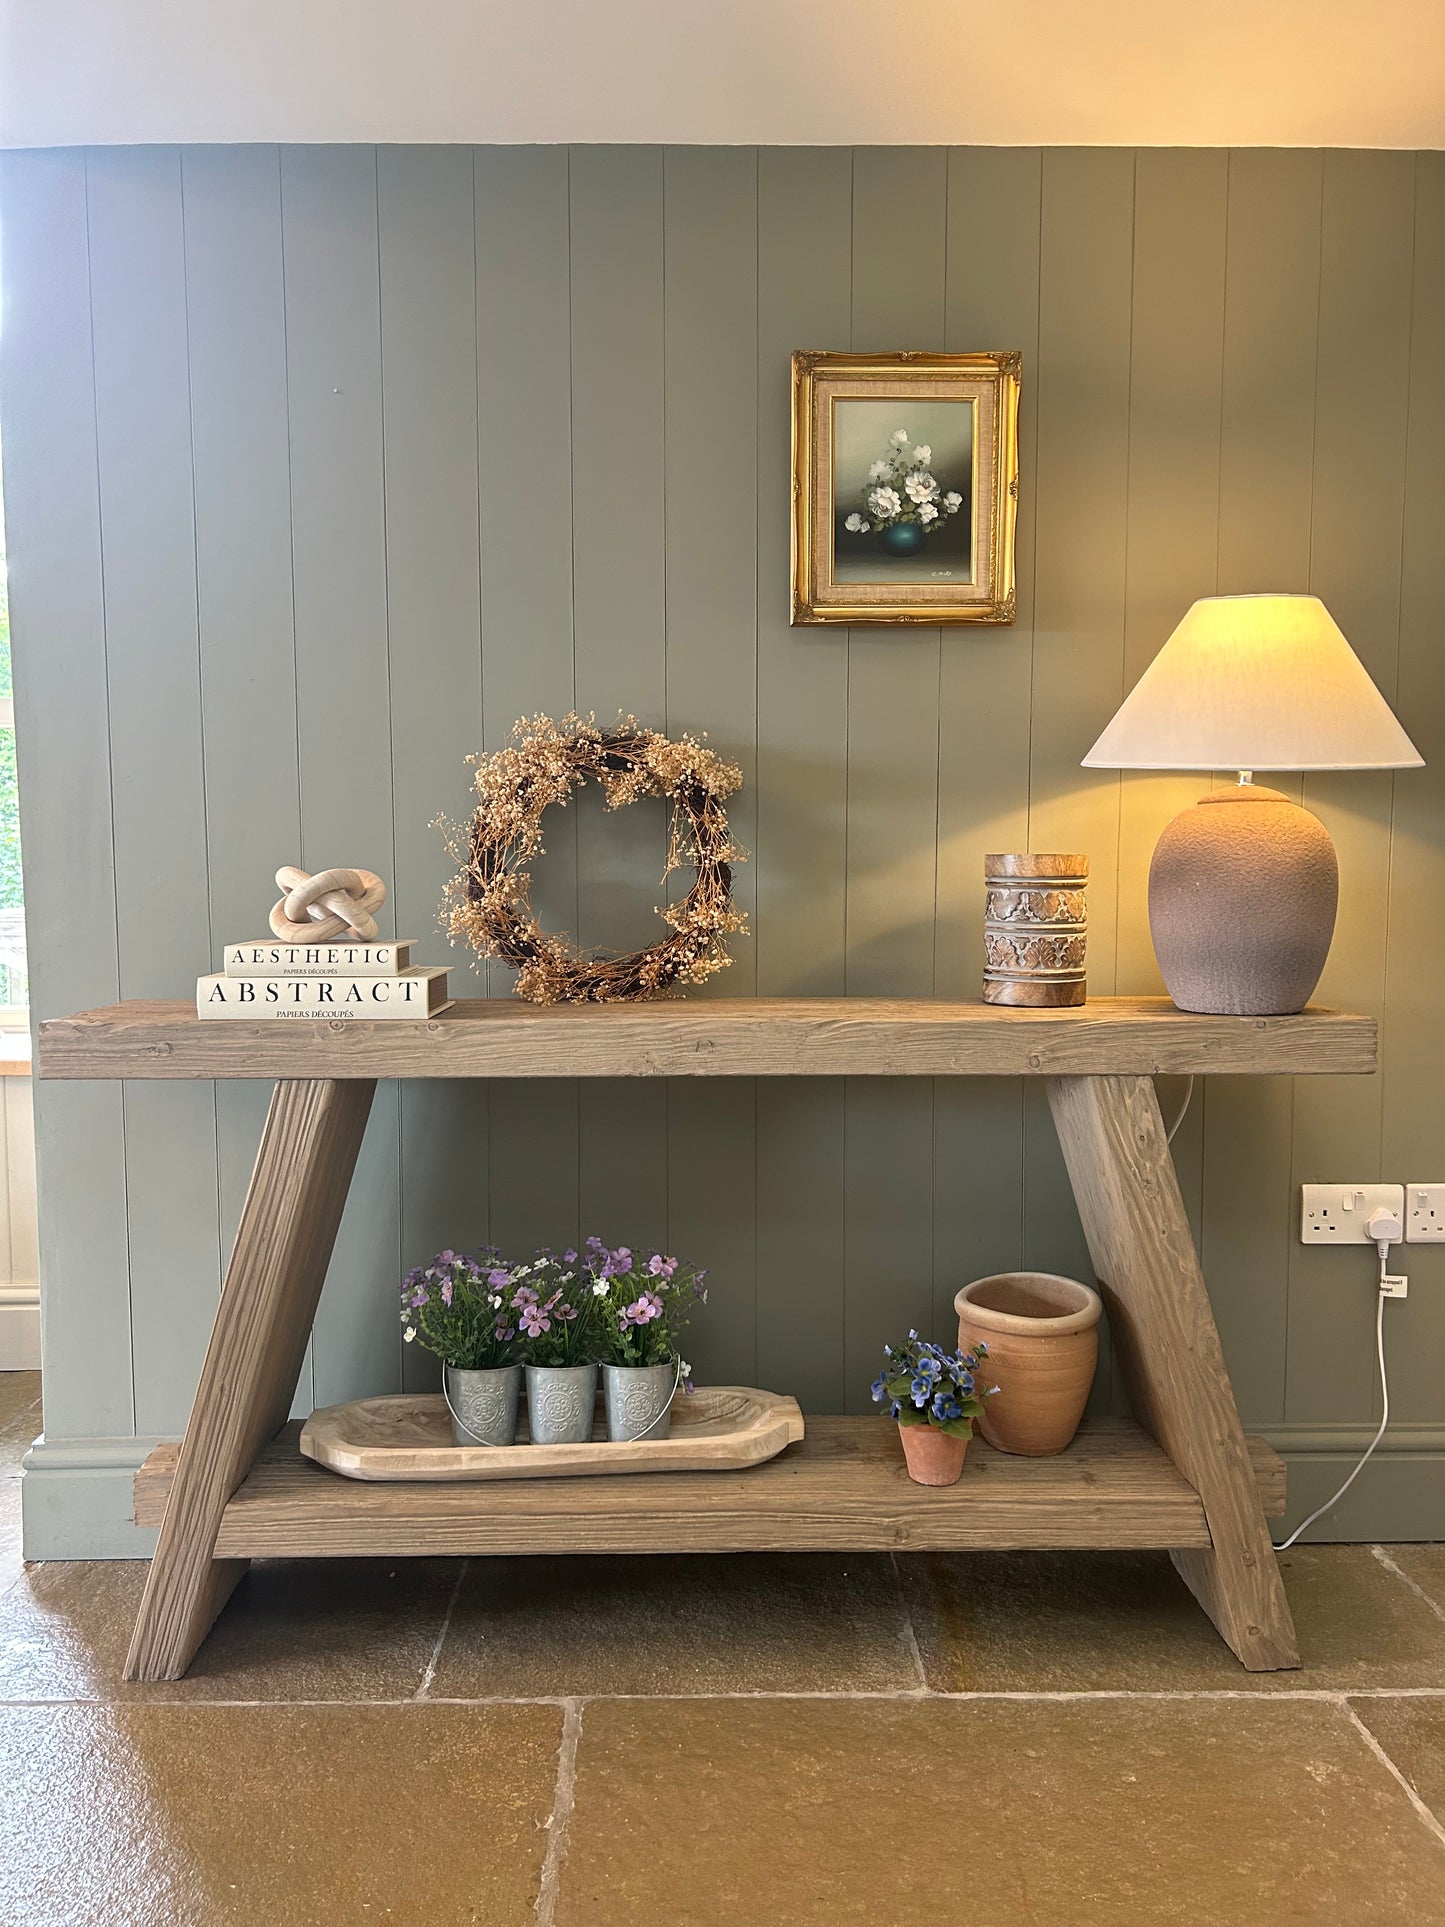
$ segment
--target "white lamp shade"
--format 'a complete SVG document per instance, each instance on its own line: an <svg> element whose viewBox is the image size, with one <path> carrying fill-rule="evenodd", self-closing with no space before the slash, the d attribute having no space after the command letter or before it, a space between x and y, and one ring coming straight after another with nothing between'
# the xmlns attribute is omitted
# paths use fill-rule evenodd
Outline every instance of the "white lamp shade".
<svg viewBox="0 0 1445 1927"><path fill-rule="evenodd" d="M1085 758L1084 767L1163 770L1308 770L1412 767L1424 762L1322 602L1315 596L1268 594L1203 598L1193 604Z"/></svg>

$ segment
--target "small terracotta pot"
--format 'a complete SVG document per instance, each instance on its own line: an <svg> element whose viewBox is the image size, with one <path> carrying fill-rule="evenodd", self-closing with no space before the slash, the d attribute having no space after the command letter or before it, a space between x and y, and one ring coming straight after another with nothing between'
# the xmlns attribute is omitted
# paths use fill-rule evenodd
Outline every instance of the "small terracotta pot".
<svg viewBox="0 0 1445 1927"><path fill-rule="evenodd" d="M910 1479L917 1484L928 1486L947 1486L957 1483L961 1475L969 1441L967 1437L955 1437L928 1424L905 1426L900 1424L899 1429Z"/></svg>
<svg viewBox="0 0 1445 1927"><path fill-rule="evenodd" d="M970 1350L982 1342L989 1350L982 1383L1001 1387L997 1397L989 1399L976 1427L991 1447L1019 1456L1057 1455L1068 1447L1080 1423L1095 1373L1102 1302L1096 1292L1078 1281L1052 1274L1019 1271L973 1281L956 1294L961 1349Z"/></svg>

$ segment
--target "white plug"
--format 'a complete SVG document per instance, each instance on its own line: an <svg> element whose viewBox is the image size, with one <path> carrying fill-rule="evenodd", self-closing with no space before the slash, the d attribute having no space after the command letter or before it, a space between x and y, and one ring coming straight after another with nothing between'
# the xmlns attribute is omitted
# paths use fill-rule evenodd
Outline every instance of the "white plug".
<svg viewBox="0 0 1445 1927"><path fill-rule="evenodd" d="M1366 1228L1369 1236L1377 1245L1383 1244L1386 1248L1402 1239L1403 1228L1399 1215L1381 1206L1369 1215Z"/></svg>
<svg viewBox="0 0 1445 1927"><path fill-rule="evenodd" d="M1403 1235L1402 1221L1398 1214L1382 1207L1371 1213L1366 1228L1369 1235L1376 1244L1379 1255L1378 1289L1382 1296L1403 1299L1408 1295L1408 1278L1402 1274L1390 1274L1387 1269L1388 1255L1392 1244L1399 1242Z"/></svg>

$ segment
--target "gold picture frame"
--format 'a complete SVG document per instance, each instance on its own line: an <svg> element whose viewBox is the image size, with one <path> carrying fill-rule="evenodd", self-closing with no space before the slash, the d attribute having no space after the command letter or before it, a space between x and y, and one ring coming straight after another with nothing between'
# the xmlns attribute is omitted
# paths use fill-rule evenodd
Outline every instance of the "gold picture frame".
<svg viewBox="0 0 1445 1927"><path fill-rule="evenodd" d="M1010 623L1016 608L1014 549L1018 486L1017 424L1022 355L1013 351L967 354L798 352L792 356L792 624Z"/></svg>

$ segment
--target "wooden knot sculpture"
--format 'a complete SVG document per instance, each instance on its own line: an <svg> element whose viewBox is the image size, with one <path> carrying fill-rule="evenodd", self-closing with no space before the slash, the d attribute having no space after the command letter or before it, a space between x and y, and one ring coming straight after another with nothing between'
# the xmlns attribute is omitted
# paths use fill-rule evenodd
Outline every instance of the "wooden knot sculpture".
<svg viewBox="0 0 1445 1927"><path fill-rule="evenodd" d="M293 866L281 866L274 875L284 894L270 912L269 925L276 938L295 943L323 942L346 934L358 942L375 941L378 932L373 913L386 901L386 884L371 871L336 867L313 875Z"/></svg>

